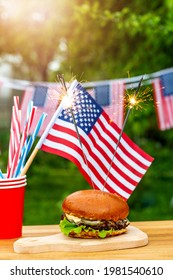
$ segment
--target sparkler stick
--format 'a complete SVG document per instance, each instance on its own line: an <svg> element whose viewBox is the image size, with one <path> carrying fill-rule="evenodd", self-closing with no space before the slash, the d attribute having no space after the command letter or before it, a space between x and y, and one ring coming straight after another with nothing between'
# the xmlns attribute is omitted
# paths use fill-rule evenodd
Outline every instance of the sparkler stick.
<svg viewBox="0 0 173 280"><path fill-rule="evenodd" d="M116 145L116 147L111 161L108 172L106 176L105 182L103 187L103 191L105 187L108 179L109 173L110 175L110 170L111 170L114 159L118 148L121 140L124 129L128 119L131 111L135 105L136 100L135 99L135 98L138 93L142 83L143 79L143 77L139 80L138 86L135 92L131 101L130 100L130 105L127 112L122 128L119 136L118 141Z"/></svg>
<svg viewBox="0 0 173 280"><path fill-rule="evenodd" d="M88 164L88 163L83 147L81 140L80 135L75 119L73 111L72 106L69 106L70 112L71 113L73 122L77 136L79 142L84 158L85 162L87 166L88 171L90 179L91 179L92 186L94 189L94 184L92 179L90 170ZM58 74L58 76L59 80L63 87L68 97L68 92L65 82L64 77L60 74Z"/></svg>

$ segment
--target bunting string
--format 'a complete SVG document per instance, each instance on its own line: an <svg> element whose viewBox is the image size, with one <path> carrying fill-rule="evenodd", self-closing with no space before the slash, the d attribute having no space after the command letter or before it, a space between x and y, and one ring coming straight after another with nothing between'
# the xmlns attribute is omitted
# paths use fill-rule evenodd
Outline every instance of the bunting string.
<svg viewBox="0 0 173 280"><path fill-rule="evenodd" d="M165 69L163 69L153 73L148 74L144 74L137 76L126 78L122 78L106 80L99 81L85 82L81 84L85 87L93 87L101 85L104 85L108 83L116 81L117 82L122 82L126 84L126 88L137 88L140 80L143 76L143 85L147 85L152 84L152 83L155 78L159 78L162 75L166 74L170 72L173 72L173 67ZM5 87L18 90L25 90L27 87L32 86L42 85L46 87L51 87L57 85L57 81L56 83L48 82L33 82L25 80L7 78L2 76L1 75L0 80L1 87Z"/></svg>
<svg viewBox="0 0 173 280"><path fill-rule="evenodd" d="M144 74L134 77L106 80L86 82L82 83L82 86L88 90L88 91L98 104L103 107L105 111L114 122L122 129L124 118L124 98L125 90L131 89L134 90L138 87L139 82L143 77L143 86L150 85L153 90L154 100L156 111L156 116L159 130L164 130L173 128L173 67L148 74ZM24 120L26 119L26 108L31 99L33 101L34 105L38 107L38 111L36 113L36 123L38 121L44 111L47 115L46 120L40 131L38 136L41 136L57 108L60 101L58 98L58 90L59 82L54 83L46 82L33 82L25 80L19 80L0 77L1 91L3 87L24 91L22 98L21 113L25 116L21 121L21 130L23 130L25 126ZM35 126L34 122L29 131L33 134ZM13 127L11 137L13 137L14 128Z"/></svg>

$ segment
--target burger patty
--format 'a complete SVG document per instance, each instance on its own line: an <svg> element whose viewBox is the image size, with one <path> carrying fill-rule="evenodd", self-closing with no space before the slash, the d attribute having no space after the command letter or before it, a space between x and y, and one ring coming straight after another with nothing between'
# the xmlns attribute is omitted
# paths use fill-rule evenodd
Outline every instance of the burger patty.
<svg viewBox="0 0 173 280"><path fill-rule="evenodd" d="M115 221L117 222L111 221L112 220L106 221L106 220L99 224L95 226L92 226L93 229L102 230L108 230L112 229L117 230L123 229L125 228L130 224L127 218L126 219Z"/></svg>
<svg viewBox="0 0 173 280"><path fill-rule="evenodd" d="M61 218L62 220L65 216L66 218L66 219L70 221L72 223L77 225L75 226L79 226L83 225L89 228L91 228L97 230L108 230L112 229L117 230L125 229L130 223L128 219L127 218L123 219L121 219L115 222L111 220L106 220L94 221L97 223L93 223L95 222L91 220L87 220L83 218L81 218L81 221L76 223L73 221L69 220L67 216L64 213Z"/></svg>
<svg viewBox="0 0 173 280"><path fill-rule="evenodd" d="M116 221L116 222L109 220L110 221L102 220L99 224L95 225L88 225L84 223L79 223L78 226L83 225L87 226L85 227L90 227L96 230L109 230L111 229L118 230L126 228L129 224L129 222L127 218L125 219Z"/></svg>

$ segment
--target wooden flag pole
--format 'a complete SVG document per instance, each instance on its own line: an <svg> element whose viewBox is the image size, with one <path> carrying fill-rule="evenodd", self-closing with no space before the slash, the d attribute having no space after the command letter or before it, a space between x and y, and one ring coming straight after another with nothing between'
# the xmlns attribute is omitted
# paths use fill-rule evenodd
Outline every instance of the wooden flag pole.
<svg viewBox="0 0 173 280"><path fill-rule="evenodd" d="M35 147L29 158L26 163L20 175L20 176L24 176L27 172L34 159L36 155L39 150L37 147Z"/></svg>

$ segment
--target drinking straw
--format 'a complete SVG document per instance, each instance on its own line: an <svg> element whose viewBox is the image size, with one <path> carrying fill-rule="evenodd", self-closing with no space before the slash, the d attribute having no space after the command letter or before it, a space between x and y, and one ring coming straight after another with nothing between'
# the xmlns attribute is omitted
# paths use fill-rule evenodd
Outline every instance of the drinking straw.
<svg viewBox="0 0 173 280"><path fill-rule="evenodd" d="M25 149L24 150L22 154L19 162L15 173L15 177L19 176L20 172L23 167L27 156L31 150L32 147L41 128L44 121L47 116L47 114L46 113L42 113L42 114L33 133L30 137L27 144Z"/></svg>
<svg viewBox="0 0 173 280"><path fill-rule="evenodd" d="M3 179L4 179L4 176L0 168L0 178Z"/></svg>
<svg viewBox="0 0 173 280"><path fill-rule="evenodd" d="M21 116L21 112L19 109L19 97L17 96L13 96L14 104L12 108L11 126L10 131L9 151L8 160L7 171L8 169L8 172L11 167L13 159L18 147L20 140L20 132Z"/></svg>
<svg viewBox="0 0 173 280"><path fill-rule="evenodd" d="M30 100L30 101L27 108L26 122L26 123L32 120L30 120L31 118L31 114L33 106L33 104L34 104L32 100ZM28 128L30 129L29 125ZM27 132L28 134L28 131Z"/></svg>
<svg viewBox="0 0 173 280"><path fill-rule="evenodd" d="M15 152L14 151L14 131L12 123L14 121L11 121L10 135L9 146L8 159L7 172L7 174L10 169L12 164L12 163Z"/></svg>
<svg viewBox="0 0 173 280"><path fill-rule="evenodd" d="M21 110L19 108L19 96L14 96L13 101L14 99L14 112L16 117L17 123L17 127L16 129L18 133L16 136L18 139L19 141L20 137L21 121Z"/></svg>
<svg viewBox="0 0 173 280"><path fill-rule="evenodd" d="M17 167L18 162L22 151L22 149L26 143L29 132L30 129L32 124L35 113L36 113L37 107L33 106L32 106L30 114L28 120L25 125L20 142L18 146L17 152L16 152L13 160L12 165L9 172L7 174L7 178L12 177L13 177L15 170Z"/></svg>
<svg viewBox="0 0 173 280"><path fill-rule="evenodd" d="M28 155L28 153L29 153L36 138L37 137L42 125L44 121L47 116L47 114L43 112L40 118L34 131L30 138L27 146L27 150L26 155Z"/></svg>
<svg viewBox="0 0 173 280"><path fill-rule="evenodd" d="M28 105L27 109L26 124L28 123L27 127L26 128L26 138L25 138L23 146L22 145L21 155L22 157L22 155L25 151L27 146L28 140L29 131L31 127L35 113L32 116L32 111L34 107L37 110L37 109L38 108L33 106L33 101L31 100Z"/></svg>

